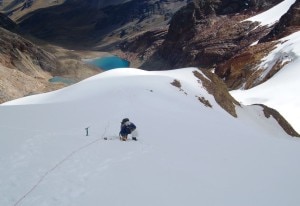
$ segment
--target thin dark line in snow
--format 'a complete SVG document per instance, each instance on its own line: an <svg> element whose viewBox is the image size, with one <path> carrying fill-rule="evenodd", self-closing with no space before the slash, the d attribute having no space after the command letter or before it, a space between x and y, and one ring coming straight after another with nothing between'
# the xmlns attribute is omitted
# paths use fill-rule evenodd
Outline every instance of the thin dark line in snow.
<svg viewBox="0 0 300 206"><path fill-rule="evenodd" d="M106 133L107 127L109 126L107 126L102 136L101 137L96 139L91 142L80 147L73 151L56 164L55 166L45 172L36 183L32 186L30 190L28 191L20 198L14 203L14 206L18 206L27 196L35 190L46 177L61 165L66 161L72 157L73 155L90 146L103 139Z"/></svg>

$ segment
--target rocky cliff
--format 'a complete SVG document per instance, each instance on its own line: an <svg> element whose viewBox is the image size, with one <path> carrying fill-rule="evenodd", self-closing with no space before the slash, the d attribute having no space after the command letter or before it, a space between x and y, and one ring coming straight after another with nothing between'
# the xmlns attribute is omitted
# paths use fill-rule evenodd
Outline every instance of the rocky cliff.
<svg viewBox="0 0 300 206"><path fill-rule="evenodd" d="M263 70L259 67L261 60L269 54L274 48L277 43L271 40L279 39L289 34L299 30L299 1L296 1L285 15L283 15L279 22L271 27L263 26L258 26L258 23L243 20L275 5L281 1L215 1L191 1L184 7L179 10L171 19L169 29L165 28L158 30L154 30L145 32L136 37L127 39L120 44L120 48L123 52L124 57L135 63L140 67L148 70L157 69L163 70L191 66L200 67L210 69L214 68L216 73L227 85L229 89L234 89L242 87L245 89L251 88L269 79L286 64L282 64L285 58L279 55L277 62L262 79L260 75Z"/></svg>
<svg viewBox="0 0 300 206"><path fill-rule="evenodd" d="M279 22L275 25L271 31L262 38L260 40L258 44L246 48L239 53L235 54L233 57L218 65L215 71L225 82L230 89L234 89L238 88L242 86L246 89L251 88L261 83L266 81L279 71L285 64L282 62L285 58L281 55L277 55L276 64L274 64L272 68L269 69L269 73L263 78L258 78L263 70L259 65L260 61L273 49L277 43L277 41L275 41L292 33L300 30L300 4L297 0L291 7L286 14L282 16Z"/></svg>
<svg viewBox="0 0 300 206"><path fill-rule="evenodd" d="M281 17L279 21L275 26L270 32L270 33L260 40L260 42L266 42L276 40L284 37L300 29L300 2L298 1L296 1L291 7L288 12Z"/></svg>
<svg viewBox="0 0 300 206"><path fill-rule="evenodd" d="M169 69L190 66L195 66L207 68L212 68L226 61L250 46L253 42L257 41L269 33L272 28L262 27L258 27L257 23L241 21L252 15L270 7L280 2L279 0L259 1L216 0L204 1L196 0L190 2L173 15L166 35L161 35L161 39L153 38L146 39L145 33L141 34L141 37L131 39L129 38L125 40L125 43L121 44L121 48L125 54L131 53L126 56L138 56L141 61L141 68L148 69ZM131 43L135 45L144 43L135 43L139 40L143 42L148 41L157 46L148 49L146 55L137 48L129 46Z"/></svg>

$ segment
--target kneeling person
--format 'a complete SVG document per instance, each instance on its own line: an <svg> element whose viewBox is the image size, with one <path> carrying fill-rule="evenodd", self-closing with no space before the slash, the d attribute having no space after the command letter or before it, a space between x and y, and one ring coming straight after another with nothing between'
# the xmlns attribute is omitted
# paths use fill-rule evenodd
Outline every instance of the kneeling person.
<svg viewBox="0 0 300 206"><path fill-rule="evenodd" d="M129 134L133 135L132 136L132 140L138 141L137 140L137 132L135 124L131 123L128 118L124 118L121 123L120 139L124 141L126 141Z"/></svg>

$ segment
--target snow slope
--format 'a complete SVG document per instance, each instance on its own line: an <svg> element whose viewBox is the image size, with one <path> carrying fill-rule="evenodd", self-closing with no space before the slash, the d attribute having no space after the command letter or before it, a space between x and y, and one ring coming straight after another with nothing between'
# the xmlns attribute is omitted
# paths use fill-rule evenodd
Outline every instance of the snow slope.
<svg viewBox="0 0 300 206"><path fill-rule="evenodd" d="M259 106L237 107L238 118L233 117L223 110L207 92L192 73L196 68L188 68L179 70L160 72L150 72L134 69L120 69L108 71L66 88L50 93L23 98L0 106L0 128L1 132L0 143L0 205L7 206L13 205L32 206L80 206L84 205L93 206L103 205L110 206L128 205L133 206L199 205L214 206L251 206L280 205L299 206L300 198L298 192L300 167L298 158L300 154L300 140L287 136L272 118L265 119ZM119 131L120 122L123 117L129 117L139 128L139 141L122 142L116 139ZM195 96L202 96L210 102L213 107L205 107ZM181 90L170 84L176 78L182 85ZM89 136L85 136L85 127L89 127ZM103 140L105 136L114 140Z"/></svg>
<svg viewBox="0 0 300 206"><path fill-rule="evenodd" d="M300 84L299 78L300 76L300 70L298 69L300 65L300 32L296 32L284 38L283 38L278 41L277 47L264 58L258 67L264 70L261 78L265 77L273 66L278 62L282 62L283 68L274 76L268 81L249 90L240 90L232 91L231 93L237 100L246 105L259 103L264 104L279 111L294 128L299 134L300 130L300 121L298 120L300 115L300 99L297 95ZM296 0L286 0L276 6L265 12L248 19L250 21L257 21L261 23L261 25L269 25L277 22L284 13L285 13Z"/></svg>
<svg viewBox="0 0 300 206"><path fill-rule="evenodd" d="M280 42L274 50L266 57L263 60L259 67L264 69L266 74L276 62L281 62L285 65L279 72L266 82L251 89L247 90L240 90L232 91L231 94L238 100L244 104L252 104L261 103L273 108L280 112L294 128L299 134L300 130L300 124L299 120L300 112L300 99L297 94L300 87L300 69L299 71L300 63L300 31L293 34L280 40Z"/></svg>
<svg viewBox="0 0 300 206"><path fill-rule="evenodd" d="M263 26L270 26L277 22L280 18L282 16L286 13L291 6L293 4L297 1L295 0L284 0L284 1L280 3L268 10L260 14L253 17L249 18L244 21L247 21L260 22L260 25Z"/></svg>

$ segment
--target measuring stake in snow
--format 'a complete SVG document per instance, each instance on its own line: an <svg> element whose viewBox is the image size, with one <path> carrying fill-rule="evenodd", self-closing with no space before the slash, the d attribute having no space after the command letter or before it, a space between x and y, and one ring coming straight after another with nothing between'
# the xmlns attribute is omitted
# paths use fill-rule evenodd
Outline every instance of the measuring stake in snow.
<svg viewBox="0 0 300 206"><path fill-rule="evenodd" d="M85 127L86 132L86 136L89 136L89 132L88 131L89 127L87 127L86 129Z"/></svg>

